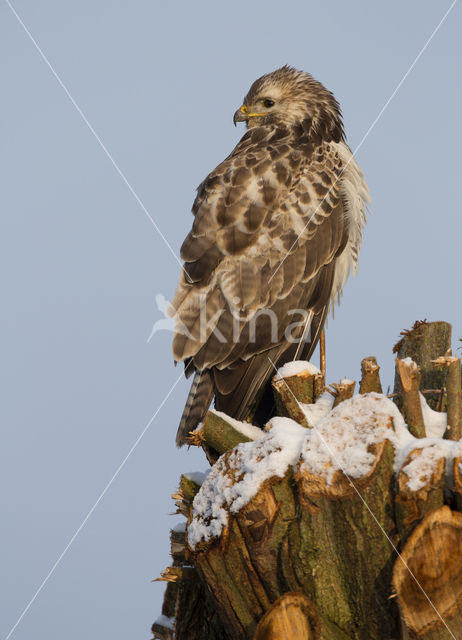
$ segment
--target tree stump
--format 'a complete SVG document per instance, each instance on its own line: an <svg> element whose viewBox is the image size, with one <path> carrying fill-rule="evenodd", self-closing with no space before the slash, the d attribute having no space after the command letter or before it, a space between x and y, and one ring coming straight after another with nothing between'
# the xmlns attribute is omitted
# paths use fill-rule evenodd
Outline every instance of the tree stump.
<svg viewBox="0 0 462 640"><path fill-rule="evenodd" d="M430 407L435 410L442 410L444 406L442 389L444 389L446 376L444 370L437 370L433 365L432 361L445 354L451 346L451 325L446 322L429 322L425 321L416 321L411 330L402 331L402 338L394 347L393 351L397 354L397 359L402 360L409 357L419 366L422 378L420 387L431 392L427 394L427 401ZM396 374L395 379L394 393L398 395L398 404L401 391L400 375Z"/></svg>
<svg viewBox="0 0 462 640"><path fill-rule="evenodd" d="M393 584L399 599L402 618L410 638L421 638L427 640L437 640L445 638L460 638L462 631L462 514L450 510L449 506L443 506L430 512L411 535L402 552L401 557L395 564L393 575Z"/></svg>
<svg viewBox="0 0 462 640"><path fill-rule="evenodd" d="M376 359L367 357L362 363L361 393L353 397L354 381L344 379L327 393L321 394L324 383L311 367L287 377L275 376L273 386L282 416L271 419L264 432L211 411L195 443L221 453L206 477L184 474L175 497L178 511L187 517L186 528L171 532L173 564L160 577L168 582L162 615L152 628L156 638L182 640L377 640L462 638L462 442L442 437L426 438L426 426L419 393L426 384L427 360L421 358L415 371L409 360L396 366L401 371L399 403L405 417L390 399L369 389L381 388ZM433 394L448 411L454 425L460 425L461 381L453 358L446 354L444 364L431 370L443 369L442 386ZM447 345L447 323L418 324L420 340L431 339L431 348L420 344L414 329L403 338L412 335L413 356L423 353L436 360L434 345ZM453 366L450 386L446 373Z"/></svg>
<svg viewBox="0 0 462 640"><path fill-rule="evenodd" d="M261 619L257 627L255 635L255 640L279 640L282 638L297 638L300 640L314 640L320 637L320 622L315 609L311 602L303 594L297 593L286 593L277 600L268 610Z"/></svg>
<svg viewBox="0 0 462 640"><path fill-rule="evenodd" d="M370 356L363 359L361 363L361 373L362 375L360 383L360 388L359 392L363 394L365 393L372 392L382 393L382 387L379 375L380 368L375 357L374 356Z"/></svg>

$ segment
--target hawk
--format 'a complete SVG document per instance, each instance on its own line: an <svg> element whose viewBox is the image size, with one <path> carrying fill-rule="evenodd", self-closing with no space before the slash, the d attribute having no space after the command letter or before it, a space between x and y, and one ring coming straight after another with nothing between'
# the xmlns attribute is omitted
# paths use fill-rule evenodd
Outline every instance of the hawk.
<svg viewBox="0 0 462 640"><path fill-rule="evenodd" d="M192 209L195 221L181 248L184 267L172 305L176 320L173 347L174 361L184 362L186 375L195 374L177 434L177 445L182 445L204 417L214 397L216 408L239 420L247 418L261 399L275 368L295 359L309 359L317 343L329 309L339 297L350 271L356 269L369 195L363 174L346 143L339 104L331 92L307 73L285 66L256 80L234 115L234 123L244 121L248 130L229 156L200 183ZM304 316L296 323L296 312Z"/></svg>

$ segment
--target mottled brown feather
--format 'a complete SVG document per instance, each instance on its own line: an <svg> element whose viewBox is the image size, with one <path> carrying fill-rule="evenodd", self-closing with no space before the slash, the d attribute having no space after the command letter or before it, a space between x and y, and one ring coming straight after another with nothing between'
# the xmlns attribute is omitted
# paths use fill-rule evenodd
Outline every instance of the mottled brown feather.
<svg viewBox="0 0 462 640"><path fill-rule="evenodd" d="M210 372L216 397L216 406L242 420L272 374L269 355L277 367L295 356L310 357L333 297L343 285L341 278L335 276L337 261L342 260L347 247L352 257L359 247L350 240L346 192L341 178L345 165L339 144L343 144L343 130L338 105L332 95L309 75L285 67L256 81L245 98L245 104L252 105L259 95L274 83L281 95L293 96L283 114L249 120L249 129L228 157L201 183L193 206L194 224L180 251L193 283L188 283L182 276L172 305L177 310L178 328L173 343L175 360L187 360L198 371ZM297 308L313 312L313 343L294 346L286 340L284 332L294 319L288 312ZM197 411L191 411L192 402L182 419L182 433L197 421ZM204 299L207 319L213 325L201 332L199 318ZM276 342L273 333L265 308L278 319ZM185 326L191 335L186 336L179 330ZM255 336L251 336L252 322L256 329ZM344 259L341 269L350 269ZM225 340L218 338L216 328Z"/></svg>

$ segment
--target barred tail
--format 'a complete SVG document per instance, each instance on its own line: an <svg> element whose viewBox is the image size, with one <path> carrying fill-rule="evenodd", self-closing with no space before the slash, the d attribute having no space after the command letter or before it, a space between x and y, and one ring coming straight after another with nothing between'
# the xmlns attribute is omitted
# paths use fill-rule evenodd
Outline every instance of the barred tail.
<svg viewBox="0 0 462 640"><path fill-rule="evenodd" d="M197 371L194 376L180 423L178 429L176 439L176 443L179 447L187 443L190 432L197 428L198 423L202 421L212 401L214 394L212 380L210 372L206 371Z"/></svg>

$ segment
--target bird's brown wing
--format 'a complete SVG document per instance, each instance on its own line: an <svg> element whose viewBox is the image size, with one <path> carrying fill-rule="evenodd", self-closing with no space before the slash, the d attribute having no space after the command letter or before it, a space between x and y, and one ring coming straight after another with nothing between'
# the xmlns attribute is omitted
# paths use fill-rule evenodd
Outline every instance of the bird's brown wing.
<svg viewBox="0 0 462 640"><path fill-rule="evenodd" d="M284 357L297 351L284 335L289 324L301 320L289 310L310 310L316 318L324 317L330 299L336 259L346 245L348 232L339 176L343 167L334 144L323 143L316 146L295 143L284 130L269 131L263 127L249 131L235 150L201 185L193 209L195 216L193 227L182 246L181 253L190 282L183 273L172 305L176 310L177 328L172 345L176 361L191 359L196 370L212 369L217 406L238 417L242 417L259 389L270 376L273 366L267 356L278 366Z"/></svg>

